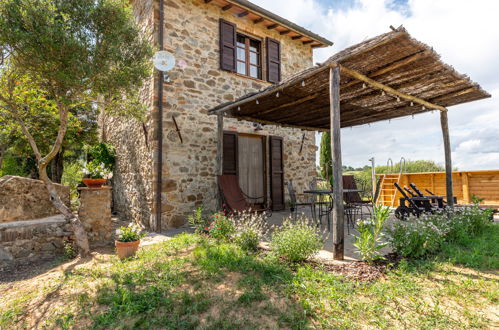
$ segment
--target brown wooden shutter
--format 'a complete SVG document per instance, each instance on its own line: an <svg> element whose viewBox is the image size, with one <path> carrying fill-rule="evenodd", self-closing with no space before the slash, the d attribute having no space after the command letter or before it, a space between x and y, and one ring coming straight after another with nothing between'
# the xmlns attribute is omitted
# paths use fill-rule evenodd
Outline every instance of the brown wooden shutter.
<svg viewBox="0 0 499 330"><path fill-rule="evenodd" d="M220 69L235 72L236 70L236 39L237 41L236 32L236 25L223 19L220 19L220 35L219 39L220 43Z"/></svg>
<svg viewBox="0 0 499 330"><path fill-rule="evenodd" d="M281 55L280 42L274 39L270 38L266 38L266 42L267 74L267 81L274 83L278 83L281 79Z"/></svg>
<svg viewBox="0 0 499 330"><path fill-rule="evenodd" d="M272 209L276 211L285 209L284 192L284 176L283 153L283 140L281 137L271 136L269 137L270 169L270 189L271 193Z"/></svg>
<svg viewBox="0 0 499 330"><path fill-rule="evenodd" d="M238 175L238 137L237 132L224 132L223 143L223 174L229 174Z"/></svg>

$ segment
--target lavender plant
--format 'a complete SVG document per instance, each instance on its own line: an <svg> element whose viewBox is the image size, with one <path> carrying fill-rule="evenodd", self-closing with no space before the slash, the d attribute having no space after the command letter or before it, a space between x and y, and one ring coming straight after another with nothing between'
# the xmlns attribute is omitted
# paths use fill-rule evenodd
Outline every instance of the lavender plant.
<svg viewBox="0 0 499 330"><path fill-rule="evenodd" d="M232 240L244 250L249 251L257 251L259 242L264 239L268 235L270 228L267 223L265 214L254 212L243 212L241 213L236 213L228 217L233 221L235 228L235 232Z"/></svg>

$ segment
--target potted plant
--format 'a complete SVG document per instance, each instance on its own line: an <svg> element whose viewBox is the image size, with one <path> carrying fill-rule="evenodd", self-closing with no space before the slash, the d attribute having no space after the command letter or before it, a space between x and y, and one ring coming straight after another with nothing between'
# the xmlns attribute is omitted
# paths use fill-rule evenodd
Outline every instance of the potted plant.
<svg viewBox="0 0 499 330"><path fill-rule="evenodd" d="M81 181L89 188L99 188L107 182L107 180L111 179L113 175L112 170L106 167L104 163L99 163L95 161L91 161L85 165L84 170L85 178Z"/></svg>
<svg viewBox="0 0 499 330"><path fill-rule="evenodd" d="M146 235L143 233L141 228L137 225L132 223L127 226L123 226L116 230L116 235L117 237L115 241L116 252L119 258L122 259L130 257L134 255L138 249L140 243L140 239Z"/></svg>

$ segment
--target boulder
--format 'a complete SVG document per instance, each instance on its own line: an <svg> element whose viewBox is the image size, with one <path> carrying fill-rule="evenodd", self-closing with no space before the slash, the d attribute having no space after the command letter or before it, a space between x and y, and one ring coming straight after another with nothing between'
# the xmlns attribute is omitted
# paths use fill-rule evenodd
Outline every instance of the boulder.
<svg viewBox="0 0 499 330"><path fill-rule="evenodd" d="M52 216L60 213L51 203L49 194L43 181L23 177L13 176L5 176L0 178L0 223L16 221L37 219ZM70 206L70 188L59 184L55 184L56 188L62 200L66 205Z"/></svg>

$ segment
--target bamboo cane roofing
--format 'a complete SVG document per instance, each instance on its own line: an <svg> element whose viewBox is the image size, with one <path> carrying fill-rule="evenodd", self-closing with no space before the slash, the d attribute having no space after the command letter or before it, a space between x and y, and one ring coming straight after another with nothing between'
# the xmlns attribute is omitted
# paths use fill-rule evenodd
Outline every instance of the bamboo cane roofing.
<svg viewBox="0 0 499 330"><path fill-rule="evenodd" d="M311 68L307 69L261 91L243 96L235 101L222 104L210 110L209 114L224 113L229 117L267 124L294 127L310 130L329 130L330 125L329 86L329 68L336 63L349 69L354 70L376 81L408 95L417 97L436 105L446 107L490 97L490 95L465 75L457 72L450 66L442 62L439 55L428 46L412 38L402 26L390 32L365 41L338 52L323 63ZM340 83L340 99L341 127L349 127L421 113L434 110L384 92L342 73Z"/></svg>

